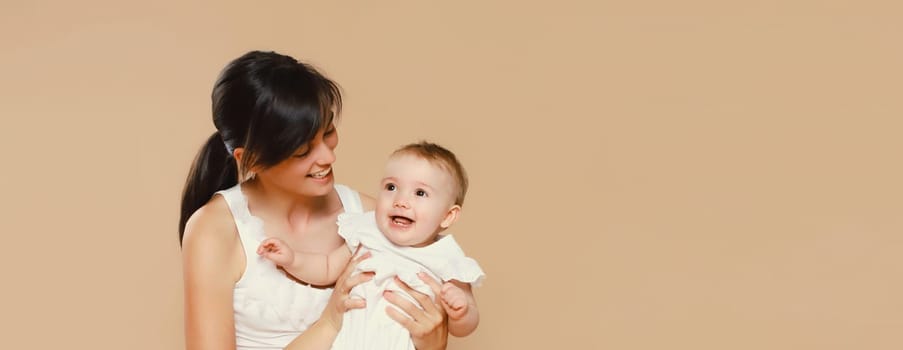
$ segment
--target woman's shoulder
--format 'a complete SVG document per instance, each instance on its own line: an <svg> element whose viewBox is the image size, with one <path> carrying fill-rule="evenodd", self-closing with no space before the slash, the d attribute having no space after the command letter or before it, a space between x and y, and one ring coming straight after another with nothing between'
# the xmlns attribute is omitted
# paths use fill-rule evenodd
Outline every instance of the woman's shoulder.
<svg viewBox="0 0 903 350"><path fill-rule="evenodd" d="M375 206L375 199L369 195L363 193L352 187L342 184L336 184L335 186L341 200L346 205L346 201L355 197L359 199L361 208L357 208L355 204L352 211L359 211L364 212L374 210ZM354 202L357 202L357 199L353 199Z"/></svg>
<svg viewBox="0 0 903 350"><path fill-rule="evenodd" d="M238 231L227 203L223 196L215 195L212 199L190 216L186 224L183 242L183 250L187 250L195 246L203 247L204 249L217 248L217 247L228 248L233 244L239 242Z"/></svg>
<svg viewBox="0 0 903 350"><path fill-rule="evenodd" d="M360 193L361 200L364 211L370 211L375 210L375 198L374 198L369 195L362 193Z"/></svg>
<svg viewBox="0 0 903 350"><path fill-rule="evenodd" d="M186 223L182 246L183 267L186 280L191 280L195 283L211 283L211 281L227 281L234 284L241 278L246 262L238 232L227 203L222 196L217 195L193 214Z"/></svg>

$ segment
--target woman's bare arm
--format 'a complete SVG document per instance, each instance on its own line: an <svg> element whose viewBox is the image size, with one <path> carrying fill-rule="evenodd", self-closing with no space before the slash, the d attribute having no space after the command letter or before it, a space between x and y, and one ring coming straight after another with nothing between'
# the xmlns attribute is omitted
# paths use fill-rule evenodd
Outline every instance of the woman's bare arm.
<svg viewBox="0 0 903 350"><path fill-rule="evenodd" d="M224 200L219 195L193 215L187 222L182 247L184 289L186 350L235 349L235 335L233 301L234 286L243 271L241 245L236 228Z"/></svg>

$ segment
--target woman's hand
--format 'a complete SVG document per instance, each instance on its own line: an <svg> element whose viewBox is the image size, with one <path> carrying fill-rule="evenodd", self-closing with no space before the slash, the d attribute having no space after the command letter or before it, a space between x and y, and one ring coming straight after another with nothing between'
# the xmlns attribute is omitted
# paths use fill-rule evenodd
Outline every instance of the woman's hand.
<svg viewBox="0 0 903 350"><path fill-rule="evenodd" d="M350 297L350 291L354 286L372 279L373 273L362 273L351 276L357 264L370 256L369 252L356 256L360 249L358 249L341 274L336 281L336 285L324 310L319 319L309 328L293 340L285 349L289 350L330 349L341 328L345 312L352 309L364 308L366 304L364 300Z"/></svg>
<svg viewBox="0 0 903 350"><path fill-rule="evenodd" d="M428 296L415 290L396 277L395 282L418 302L423 309L418 307L406 299L388 291L383 295L387 300L405 312L407 316L388 306L386 311L390 317L407 329L410 333L416 349L421 350L442 350L446 349L448 337L447 318L445 310ZM427 284L435 295L440 295L441 287L438 282L425 274L419 272L418 277Z"/></svg>
<svg viewBox="0 0 903 350"><path fill-rule="evenodd" d="M362 299L350 297L350 291L354 287L373 278L373 272L366 272L351 276L356 265L365 259L371 257L369 252L356 256L358 252L356 251L353 257L337 280L334 290L320 319L337 332L341 329L345 311L353 309L358 309L366 307L366 302Z"/></svg>

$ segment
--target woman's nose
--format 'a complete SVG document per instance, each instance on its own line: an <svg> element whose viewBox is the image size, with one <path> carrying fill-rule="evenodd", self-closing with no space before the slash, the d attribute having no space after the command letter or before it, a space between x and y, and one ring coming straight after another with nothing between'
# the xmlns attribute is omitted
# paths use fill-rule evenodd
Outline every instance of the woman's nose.
<svg viewBox="0 0 903 350"><path fill-rule="evenodd" d="M316 158L315 163L319 165L329 165L334 163L336 159L335 153L333 149L328 146L325 142L319 142L314 146L315 150L315 154Z"/></svg>

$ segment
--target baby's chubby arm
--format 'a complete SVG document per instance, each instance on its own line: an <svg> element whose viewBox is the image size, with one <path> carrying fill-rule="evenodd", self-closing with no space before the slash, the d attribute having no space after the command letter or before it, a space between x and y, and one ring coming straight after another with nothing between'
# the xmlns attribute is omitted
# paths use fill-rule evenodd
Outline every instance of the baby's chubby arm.
<svg viewBox="0 0 903 350"><path fill-rule="evenodd" d="M447 314L449 319L448 325L449 333L457 337L463 337L472 333L476 328L479 322L479 313L470 284L457 281L458 280L452 280L443 284L440 297L441 303Z"/></svg>
<svg viewBox="0 0 903 350"><path fill-rule="evenodd" d="M313 285L324 286L334 284L351 258L351 251L344 244L327 254L312 253L293 251L283 240L276 238L267 238L258 246L257 253L267 259L272 261L297 279Z"/></svg>

